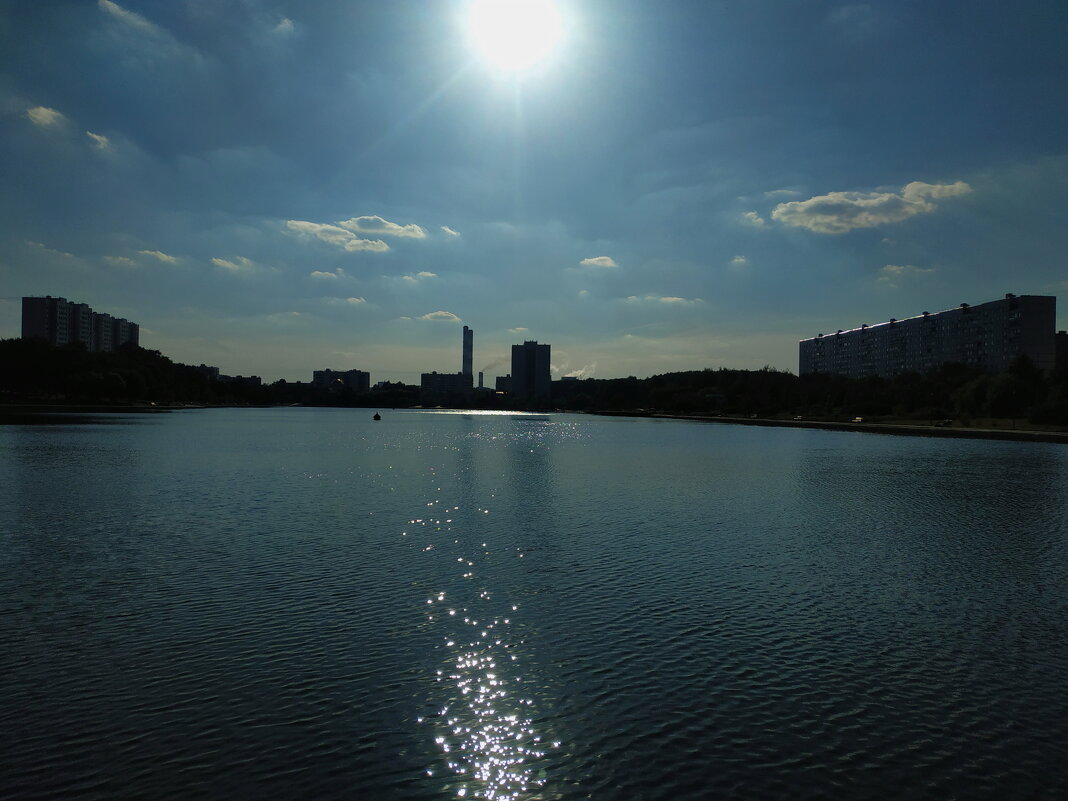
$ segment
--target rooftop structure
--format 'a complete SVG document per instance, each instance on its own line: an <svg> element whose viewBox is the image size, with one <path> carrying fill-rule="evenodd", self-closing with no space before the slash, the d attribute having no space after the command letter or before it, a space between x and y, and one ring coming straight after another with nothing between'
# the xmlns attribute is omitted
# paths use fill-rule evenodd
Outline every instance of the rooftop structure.
<svg viewBox="0 0 1068 801"><path fill-rule="evenodd" d="M846 330L799 341L799 374L832 374L853 377L877 376L890 377L907 371L924 372L948 363L963 363L995 372L1005 371L1017 356L1027 356L1040 370L1049 371L1054 368L1056 300L1053 296L1017 296L1010 293L1004 299L973 306L963 302L958 308L935 313L924 312L919 316Z"/></svg>

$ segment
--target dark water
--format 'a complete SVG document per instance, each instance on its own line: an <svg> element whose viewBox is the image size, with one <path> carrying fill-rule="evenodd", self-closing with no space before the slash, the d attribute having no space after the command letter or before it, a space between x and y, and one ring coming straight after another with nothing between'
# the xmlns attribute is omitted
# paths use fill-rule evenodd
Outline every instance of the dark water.
<svg viewBox="0 0 1068 801"><path fill-rule="evenodd" d="M0 426L0 797L15 799L939 799L1060 799L1068 797L1068 450L1060 445L948 440L612 418L388 412L375 424L367 410L205 410L64 424Z"/></svg>

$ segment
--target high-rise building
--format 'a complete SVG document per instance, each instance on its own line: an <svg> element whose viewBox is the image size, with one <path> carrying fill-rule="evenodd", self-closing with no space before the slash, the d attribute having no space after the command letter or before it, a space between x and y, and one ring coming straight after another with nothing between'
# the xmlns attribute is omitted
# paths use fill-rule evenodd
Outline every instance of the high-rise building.
<svg viewBox="0 0 1068 801"><path fill-rule="evenodd" d="M115 350L114 339L114 327L115 319L110 314L104 313L93 313L93 337L91 350L109 352Z"/></svg>
<svg viewBox="0 0 1068 801"><path fill-rule="evenodd" d="M463 326L462 353L462 367L461 374L472 377L473 347L473 330L466 326Z"/></svg>
<svg viewBox="0 0 1068 801"><path fill-rule="evenodd" d="M93 311L87 304L70 302L69 307L69 320L70 342L81 342L89 350L93 350Z"/></svg>
<svg viewBox="0 0 1068 801"><path fill-rule="evenodd" d="M471 376L460 373L441 373L433 372L421 374L420 387L421 402L424 406L454 404L461 403L467 399L472 390Z"/></svg>
<svg viewBox="0 0 1068 801"><path fill-rule="evenodd" d="M799 344L799 374L833 374L854 377L876 376L889 377L908 371L924 372L948 363L960 363L979 367L992 372L1005 371L1018 356L1026 356L1043 371L1053 370L1055 362L1055 343L1056 297L1007 294L1004 299L973 306L963 302L958 308L935 313L924 312L920 315L902 320L892 318L887 322L802 340Z"/></svg>
<svg viewBox="0 0 1068 801"><path fill-rule="evenodd" d="M338 371L330 369L313 371L313 384L319 387L340 389L344 387L354 392L368 392L370 388L370 377L368 372L358 370Z"/></svg>
<svg viewBox="0 0 1068 801"><path fill-rule="evenodd" d="M515 396L531 400L547 400L550 396L551 387L550 368L550 345L527 340L521 345L512 345L511 370L511 391Z"/></svg>
<svg viewBox="0 0 1068 801"><path fill-rule="evenodd" d="M79 342L92 351L112 351L126 344L139 345L139 326L122 318L115 318L105 313L96 313L86 304L67 301L64 297L22 297L22 337L43 339L53 345L58 346Z"/></svg>

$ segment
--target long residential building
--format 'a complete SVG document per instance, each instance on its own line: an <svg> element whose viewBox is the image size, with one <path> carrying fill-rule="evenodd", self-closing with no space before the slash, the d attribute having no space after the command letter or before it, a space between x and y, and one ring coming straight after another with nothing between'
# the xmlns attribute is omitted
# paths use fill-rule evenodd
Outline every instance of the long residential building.
<svg viewBox="0 0 1068 801"><path fill-rule="evenodd" d="M90 351L113 351L126 344L139 345L139 325L122 318L114 318L110 314L94 312L87 304L72 302L60 297L22 297L22 339L36 338L45 340L55 347L80 342Z"/></svg>
<svg viewBox="0 0 1068 801"><path fill-rule="evenodd" d="M1003 299L972 306L963 302L958 308L870 325L802 340L799 344L799 374L832 374L858 378L868 376L890 377L907 371L924 372L948 363L960 363L980 367L992 372L1004 371L1019 356L1027 356L1040 370L1049 371L1055 367L1056 297L1007 294Z"/></svg>

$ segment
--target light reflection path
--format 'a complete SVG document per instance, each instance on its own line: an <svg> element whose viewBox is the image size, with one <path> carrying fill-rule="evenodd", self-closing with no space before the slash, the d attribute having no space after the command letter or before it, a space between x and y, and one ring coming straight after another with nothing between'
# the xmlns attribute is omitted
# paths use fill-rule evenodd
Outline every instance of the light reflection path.
<svg viewBox="0 0 1068 801"><path fill-rule="evenodd" d="M443 658L434 678L444 690L442 706L417 721L430 724L452 780L447 785L455 797L507 801L538 797L546 781L545 769L537 763L549 749L533 726L534 698L524 695L519 648L525 642L512 632L512 620L518 606L498 603L489 590L478 585L476 569L493 555L484 542L466 549L457 535L459 507L432 508L427 518L409 520L404 536L412 538L422 552L452 561L460 575L453 590L435 592L426 598L427 623L441 632ZM520 558L523 553L510 551L506 558ZM476 514L487 514L489 510L477 509Z"/></svg>

